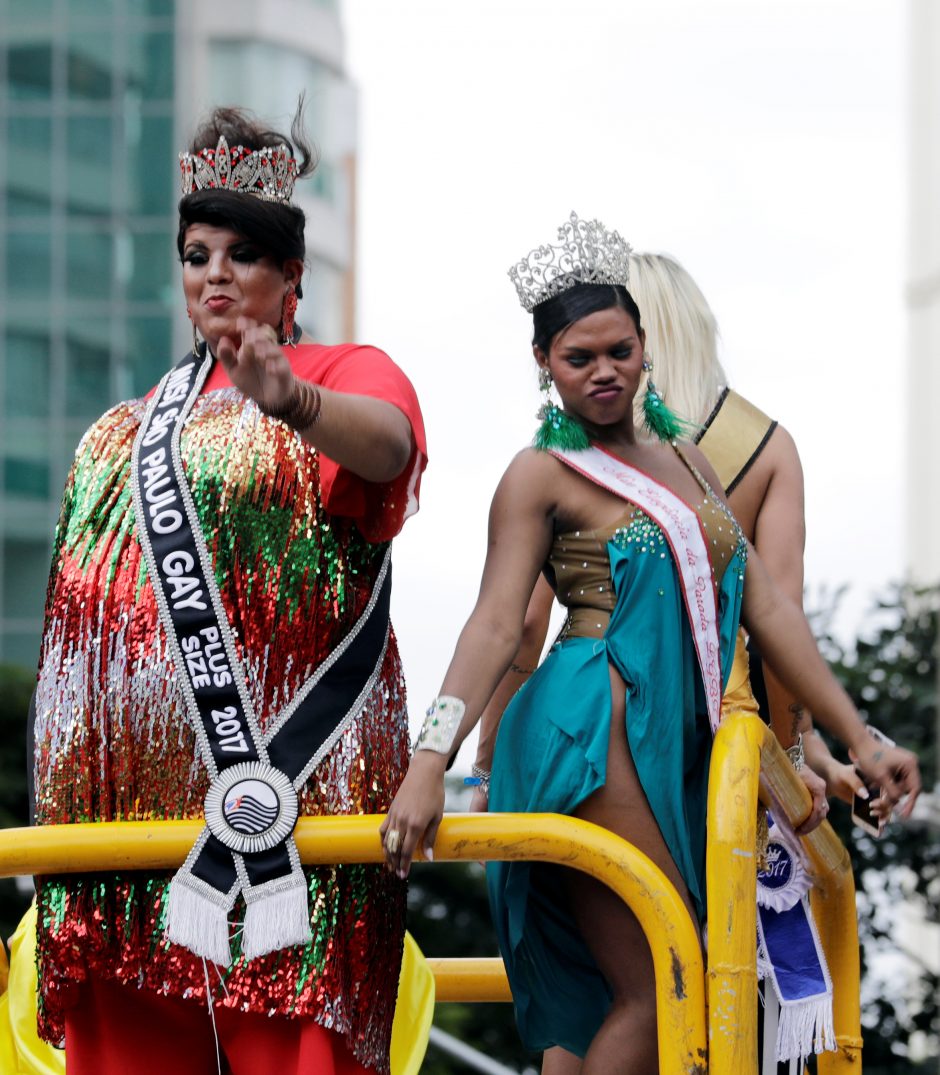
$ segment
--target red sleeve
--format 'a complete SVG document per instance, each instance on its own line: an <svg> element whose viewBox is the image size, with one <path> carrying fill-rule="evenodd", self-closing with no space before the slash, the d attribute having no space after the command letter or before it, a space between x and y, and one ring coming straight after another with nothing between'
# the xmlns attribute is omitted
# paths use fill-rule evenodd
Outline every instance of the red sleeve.
<svg viewBox="0 0 940 1075"><path fill-rule="evenodd" d="M411 426L414 448L408 464L401 475L387 483L369 482L320 453L320 479L323 504L330 513L354 519L363 536L370 542L388 541L399 533L406 519L417 511L421 475L427 463L426 439L423 420L415 391L407 377L383 351L369 346L345 345L334 347L298 347L292 362L296 374L331 390L372 397L391 403L403 411Z"/></svg>

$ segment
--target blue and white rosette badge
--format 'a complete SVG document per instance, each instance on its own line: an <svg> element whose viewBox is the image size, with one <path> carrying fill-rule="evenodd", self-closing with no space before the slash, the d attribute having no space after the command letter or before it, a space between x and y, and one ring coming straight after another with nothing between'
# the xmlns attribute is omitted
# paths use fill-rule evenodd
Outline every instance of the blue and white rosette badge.
<svg viewBox="0 0 940 1075"><path fill-rule="evenodd" d="M771 1044L776 1025L775 1060L789 1061L836 1048L832 1007L832 982L812 915L807 895L812 883L805 866L798 838L774 823L769 830L766 868L757 872L758 928L758 976L772 982L772 992L765 986L765 1042Z"/></svg>
<svg viewBox="0 0 940 1075"><path fill-rule="evenodd" d="M769 831L766 859L767 867L757 873L757 905L779 912L790 910L809 890L812 883L805 867L797 840L774 823Z"/></svg>

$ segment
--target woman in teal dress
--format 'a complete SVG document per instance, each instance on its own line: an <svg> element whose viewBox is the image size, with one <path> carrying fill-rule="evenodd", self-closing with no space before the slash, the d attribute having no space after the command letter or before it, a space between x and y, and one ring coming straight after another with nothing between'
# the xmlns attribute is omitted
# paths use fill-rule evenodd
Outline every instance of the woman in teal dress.
<svg viewBox="0 0 940 1075"><path fill-rule="evenodd" d="M637 437L632 406L646 361L640 312L627 289L629 248L617 233L573 216L559 231L560 245L540 247L510 270L524 307L533 313L534 352L543 385L554 383L564 409L548 404L535 446L517 454L497 487L490 513L488 553L477 604L461 634L439 697L432 702L405 779L381 828L389 868L405 876L419 844L429 857L444 808L444 768L482 711L518 649L525 609L540 570L570 611L562 638L504 715L494 755L490 810L563 812L602 825L641 848L670 878L696 922L704 922L705 799L709 751L740 616L793 693L841 729L869 776L901 793L920 790L916 761L904 750L879 755L850 702L821 659L801 611L778 593L717 493L718 480L698 449L673 443L676 431L655 388L649 387L646 412L662 442ZM558 1075L580 1068L581 1075L647 1075L658 1070L654 981L649 947L632 912L607 887L576 871L514 863L491 866L489 880L496 923L523 1040L530 1048L548 1050L542 1072Z"/></svg>

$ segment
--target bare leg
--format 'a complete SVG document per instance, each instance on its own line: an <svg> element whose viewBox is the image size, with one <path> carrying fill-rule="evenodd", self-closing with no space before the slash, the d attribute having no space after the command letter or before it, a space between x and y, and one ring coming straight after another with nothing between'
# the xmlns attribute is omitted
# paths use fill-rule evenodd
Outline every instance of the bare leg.
<svg viewBox="0 0 940 1075"><path fill-rule="evenodd" d="M580 1058L559 1046L556 1046L544 1051L541 1071L541 1075L580 1075L582 1068L582 1062Z"/></svg>
<svg viewBox="0 0 940 1075"><path fill-rule="evenodd" d="M644 933L632 912L607 886L583 874L565 870L570 908L585 941L614 995L612 1006L581 1064L580 1075L656 1075L658 1068L655 989L652 958ZM674 884L695 919L689 893L669 853L640 784L627 743L624 719L624 686L612 668L611 673L612 715L606 784L580 805L575 815L619 834L648 855ZM568 1075L568 1069L558 1069L558 1075Z"/></svg>

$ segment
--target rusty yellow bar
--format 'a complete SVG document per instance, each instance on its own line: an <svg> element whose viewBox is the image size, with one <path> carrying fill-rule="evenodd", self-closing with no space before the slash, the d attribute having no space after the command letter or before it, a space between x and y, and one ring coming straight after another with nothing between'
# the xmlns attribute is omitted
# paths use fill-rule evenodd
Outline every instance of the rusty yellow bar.
<svg viewBox="0 0 940 1075"><path fill-rule="evenodd" d="M708 912L708 960L707 981L710 1071L723 1075L754 1075L757 1055L756 894L756 825L761 735L743 714L733 714L723 719L714 740L709 778L706 876ZM754 716L753 722L763 729L763 724Z"/></svg>
<svg viewBox="0 0 940 1075"><path fill-rule="evenodd" d="M502 958L490 958L427 958L426 961L434 976L435 982L435 1001L440 1002L509 1002L512 998Z"/></svg>
<svg viewBox="0 0 940 1075"><path fill-rule="evenodd" d="M809 896L834 985L834 1023L837 1051L821 1054L818 1059L818 1075L860 1075L862 1068L862 1045L859 986L860 968L854 882L845 850L846 870L828 876L823 884L814 888Z"/></svg>
<svg viewBox="0 0 940 1075"><path fill-rule="evenodd" d="M448 815L443 819L435 844L435 860L524 860L560 863L592 875L616 892L636 915L648 939L653 956L657 1002L660 1075L706 1075L706 1037L703 963L696 930L680 897L663 873L640 851L600 827L573 818L551 814L487 814ZM0 876L129 869L167 869L179 867L203 827L200 822L104 823L4 830L0 835ZM383 857L378 832L381 815L300 819L294 834L302 861L308 864L381 861Z"/></svg>
<svg viewBox="0 0 940 1075"><path fill-rule="evenodd" d="M810 812L810 796L769 728L753 715L733 714L723 720L715 739L709 781L708 858L709 953L708 982L710 1068L725 1075L752 1074L756 1060L756 875L755 860L756 797L798 826ZM815 885L811 898L818 929L834 983L834 1021L838 1050L818 1056L819 1075L861 1075L861 1052L859 964L854 885L848 854L827 822L802 839L813 869Z"/></svg>

